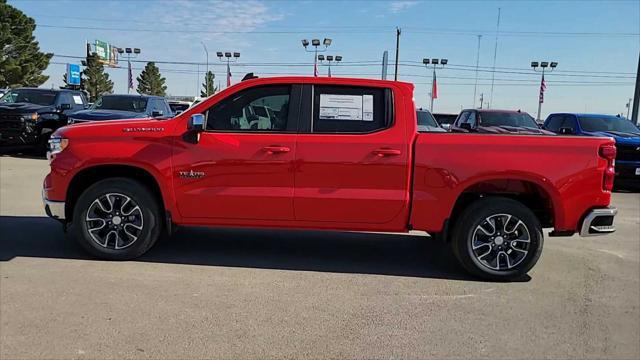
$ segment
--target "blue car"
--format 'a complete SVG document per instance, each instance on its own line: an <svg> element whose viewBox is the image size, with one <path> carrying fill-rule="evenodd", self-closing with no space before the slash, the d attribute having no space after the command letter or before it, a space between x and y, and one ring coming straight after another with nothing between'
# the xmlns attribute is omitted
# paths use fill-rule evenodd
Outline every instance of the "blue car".
<svg viewBox="0 0 640 360"><path fill-rule="evenodd" d="M145 118L168 118L173 116L173 112L165 98L157 96L141 95L104 95L97 100L89 109L75 112L69 115L68 124L92 121Z"/></svg>
<svg viewBox="0 0 640 360"><path fill-rule="evenodd" d="M560 134L567 135L598 136L613 137L616 142L617 153L615 166L616 172L616 179L625 180L633 179L635 184L640 184L640 128L627 119L617 116L594 114L566 113L555 113L548 116L543 126L544 129Z"/></svg>

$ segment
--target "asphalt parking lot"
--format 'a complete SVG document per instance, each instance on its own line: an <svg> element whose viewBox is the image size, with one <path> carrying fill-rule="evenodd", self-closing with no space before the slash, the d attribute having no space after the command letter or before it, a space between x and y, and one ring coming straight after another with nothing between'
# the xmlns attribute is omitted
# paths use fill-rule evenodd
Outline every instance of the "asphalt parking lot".
<svg viewBox="0 0 640 360"><path fill-rule="evenodd" d="M526 281L513 283L488 283L469 278L458 266L444 245L425 236L411 235L235 230L180 229L174 238L160 242L139 261L109 262L92 260L76 245L66 239L59 224L44 215L40 198L41 182L48 170L47 160L1 156L0 162L0 359L26 358L350 358L640 358L640 193L615 193L613 203L620 211L616 221L619 230L612 236L589 238L546 238L543 256Z"/></svg>

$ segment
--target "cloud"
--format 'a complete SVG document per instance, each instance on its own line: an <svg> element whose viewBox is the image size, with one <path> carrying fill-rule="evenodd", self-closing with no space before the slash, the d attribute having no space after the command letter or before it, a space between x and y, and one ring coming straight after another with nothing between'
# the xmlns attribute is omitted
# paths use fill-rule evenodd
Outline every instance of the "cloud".
<svg viewBox="0 0 640 360"><path fill-rule="evenodd" d="M409 1L403 0L405 1L395 1L391 2L391 12L394 13L398 13L406 10L414 6L419 2L417 1Z"/></svg>

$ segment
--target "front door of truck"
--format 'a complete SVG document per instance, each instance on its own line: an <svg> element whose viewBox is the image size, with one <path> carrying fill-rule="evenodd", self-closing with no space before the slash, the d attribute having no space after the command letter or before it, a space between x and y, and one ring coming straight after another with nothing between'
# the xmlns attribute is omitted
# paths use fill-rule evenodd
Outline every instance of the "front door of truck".
<svg viewBox="0 0 640 360"><path fill-rule="evenodd" d="M391 89L353 86L309 86L305 88L305 99L312 99L303 103L301 128L296 149L296 176L295 216L298 221L383 224L391 221L407 210L408 198L410 149L404 122L394 122L395 117L403 116L415 120L415 114L394 114L393 94Z"/></svg>
<svg viewBox="0 0 640 360"><path fill-rule="evenodd" d="M201 133L198 143L185 142L178 146L174 155L174 180L177 205L181 215L187 218L249 220L293 220L294 171L293 164L296 148L296 134L299 108L300 90L299 85L271 85L247 88L225 98L204 112L207 122L207 130ZM270 117L259 116L269 108Z"/></svg>

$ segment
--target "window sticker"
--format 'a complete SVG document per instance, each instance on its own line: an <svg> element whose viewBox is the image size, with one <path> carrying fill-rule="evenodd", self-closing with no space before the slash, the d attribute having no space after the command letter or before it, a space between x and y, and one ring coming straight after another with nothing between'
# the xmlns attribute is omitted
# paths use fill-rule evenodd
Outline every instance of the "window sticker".
<svg viewBox="0 0 640 360"><path fill-rule="evenodd" d="M73 95L73 97L75 104L82 105L83 103L81 96L77 95Z"/></svg>
<svg viewBox="0 0 640 360"><path fill-rule="evenodd" d="M320 94L320 101L319 118L327 120L345 120L368 121L373 121L373 95L349 95L327 94Z"/></svg>

